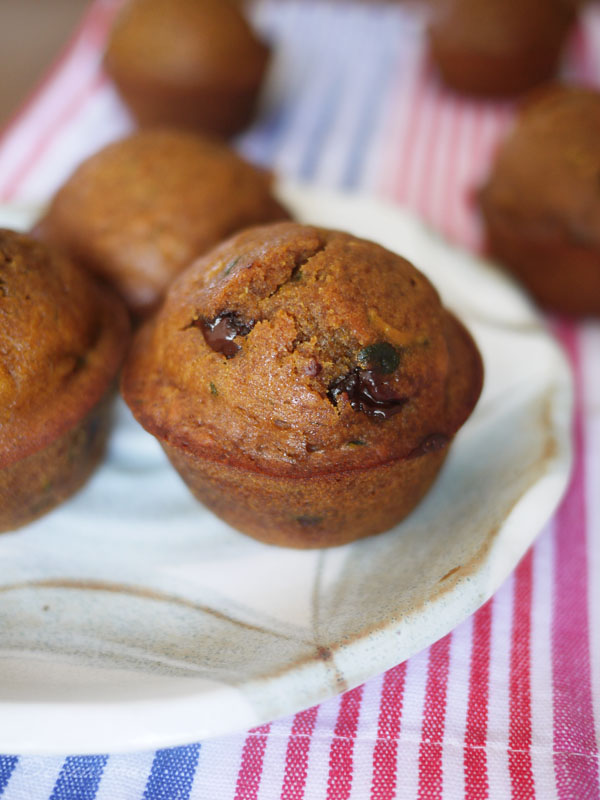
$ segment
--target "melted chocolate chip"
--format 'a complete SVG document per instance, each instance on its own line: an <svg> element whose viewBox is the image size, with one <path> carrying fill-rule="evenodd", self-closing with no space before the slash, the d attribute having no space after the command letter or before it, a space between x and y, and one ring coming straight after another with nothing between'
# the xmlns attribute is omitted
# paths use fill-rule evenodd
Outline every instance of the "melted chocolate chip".
<svg viewBox="0 0 600 800"><path fill-rule="evenodd" d="M446 447L450 440L446 434L440 433L434 433L422 440L420 444L409 453L408 458L412 459L430 453L436 452Z"/></svg>
<svg viewBox="0 0 600 800"><path fill-rule="evenodd" d="M410 398L396 395L391 386L384 381L379 374L373 370L359 369L357 368L331 383L328 390L328 397L333 404L337 406L337 399L341 394L346 393L351 406L354 410L379 419L387 419L398 413Z"/></svg>
<svg viewBox="0 0 600 800"><path fill-rule="evenodd" d="M245 323L236 312L224 312L212 320L198 319L193 324L201 329L206 342L211 349L224 355L229 359L236 355L241 348L234 340L238 336L245 336L250 332L255 324L254 320Z"/></svg>
<svg viewBox="0 0 600 800"><path fill-rule="evenodd" d="M358 361L362 366L383 374L387 374L396 370L400 363L400 355L396 349L390 343L383 341L369 345L362 349L358 354Z"/></svg>

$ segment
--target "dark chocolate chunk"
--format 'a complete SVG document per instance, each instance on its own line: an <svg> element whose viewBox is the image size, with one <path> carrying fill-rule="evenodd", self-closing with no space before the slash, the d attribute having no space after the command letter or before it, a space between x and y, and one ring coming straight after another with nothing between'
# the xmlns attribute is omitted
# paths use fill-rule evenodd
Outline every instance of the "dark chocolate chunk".
<svg viewBox="0 0 600 800"><path fill-rule="evenodd" d="M398 368L400 361L400 356L398 352L390 343L383 341L369 345L362 349L358 354L358 361L362 366L383 374L388 374L394 371Z"/></svg>
<svg viewBox="0 0 600 800"><path fill-rule="evenodd" d="M215 351L224 355L228 358L233 358L241 348L239 344L234 341L237 336L245 336L250 332L255 324L254 319L247 322L243 321L237 312L225 312L210 320L202 318L194 321L193 325L201 329L207 344Z"/></svg>
<svg viewBox="0 0 600 800"><path fill-rule="evenodd" d="M379 419L387 419L398 413L410 398L397 395L392 387L384 381L376 371L357 368L332 382L328 390L328 398L336 406L338 398L341 394L346 393L351 406L354 410Z"/></svg>

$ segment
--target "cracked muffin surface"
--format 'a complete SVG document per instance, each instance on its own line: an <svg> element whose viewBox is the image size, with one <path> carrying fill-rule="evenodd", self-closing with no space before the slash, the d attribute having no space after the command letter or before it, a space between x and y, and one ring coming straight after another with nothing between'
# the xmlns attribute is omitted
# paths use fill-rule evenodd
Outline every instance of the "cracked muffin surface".
<svg viewBox="0 0 600 800"><path fill-rule="evenodd" d="M287 223L245 231L190 267L172 288L157 318L140 333L127 366L124 383L125 395L142 424L168 442L215 459L281 473L309 473L381 463L429 448L445 446L472 407L473 386L459 399L450 392L458 351L465 350L454 319L444 310L431 283L407 261L377 245L343 233Z"/></svg>

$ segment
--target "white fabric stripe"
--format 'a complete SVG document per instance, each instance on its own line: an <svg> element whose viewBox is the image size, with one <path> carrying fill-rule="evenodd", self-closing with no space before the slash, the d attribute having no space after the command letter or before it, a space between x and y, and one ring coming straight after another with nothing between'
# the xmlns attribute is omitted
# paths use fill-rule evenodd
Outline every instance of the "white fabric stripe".
<svg viewBox="0 0 600 800"><path fill-rule="evenodd" d="M449 211L454 202L448 202L449 198L458 199L453 197L455 187L450 183L453 179L453 171L451 161L456 140L453 134L456 126L457 104L454 96L443 96L439 101L441 108L436 129L435 146L430 156L430 174L426 212L426 218L439 230L446 230Z"/></svg>
<svg viewBox="0 0 600 800"><path fill-rule="evenodd" d="M353 781L349 800L361 800L369 796L371 785L373 769L373 753L377 740L381 695L383 683L383 675L364 684L364 688L353 758ZM306 800L310 800L307 795Z"/></svg>
<svg viewBox="0 0 600 800"><path fill-rule="evenodd" d="M16 196L20 202L38 202L48 200L70 174L76 165L111 141L129 132L132 126L130 119L110 85L104 84L94 91L82 104L72 119L58 129L34 169L27 174Z"/></svg>
<svg viewBox="0 0 600 800"><path fill-rule="evenodd" d="M395 68L396 83L391 92L390 107L391 124L384 137L385 147L385 157L382 162L383 168L381 190L384 195L393 198L405 197L402 175L406 173L406 163L410 153L408 146L412 130L412 118L415 112L415 104L417 100L417 85L421 74L423 53L419 27L415 27L413 35L400 43L398 49L399 58Z"/></svg>
<svg viewBox="0 0 600 800"><path fill-rule="evenodd" d="M415 111L417 115L417 124L413 129L412 139L408 142L405 156L408 160L403 187L401 187L403 201L413 210L418 213L422 213L423 209L420 205L424 179L428 176L432 149L431 145L435 142L432 129L437 111L438 105L438 95L437 90L427 85L422 89L422 94Z"/></svg>
<svg viewBox="0 0 600 800"><path fill-rule="evenodd" d="M148 752L124 755L114 755L110 756L105 766L95 800L129 800L142 797L151 769L155 754L154 750Z"/></svg>
<svg viewBox="0 0 600 800"><path fill-rule="evenodd" d="M389 58L389 27L384 26L385 20L373 14L372 7L360 8L361 14L352 11L355 15L350 26L345 31L346 48L350 49L353 55L343 72L343 81L340 86L340 104L323 146L318 173L319 183L334 186L339 184L347 168L356 130L362 123L363 110L368 104L369 97L375 89L374 79L380 71L383 62ZM362 32L360 38L356 37L357 26Z"/></svg>
<svg viewBox="0 0 600 800"><path fill-rule="evenodd" d="M597 745L600 751L600 323L588 323L582 328L580 337L583 375L584 406L587 412L584 421L584 435L588 445L587 451L586 474L587 525L588 539L587 543L589 576L588 583L588 602L589 616L591 677Z"/></svg>
<svg viewBox="0 0 600 800"><path fill-rule="evenodd" d="M469 202L465 203L465 199L473 196L481 186L490 169L491 152L490 139L493 129L493 120L490 116L489 110L481 106L476 113L468 166L465 177L465 181L461 188L460 198L465 209L463 220L464 229L461 233L461 240L468 249L477 250L481 243L481 223L478 215L474 214Z"/></svg>
<svg viewBox="0 0 600 800"><path fill-rule="evenodd" d="M457 147L453 156L455 160L453 193L455 198L455 202L448 202L447 214L448 218L446 233L453 239L463 244L467 238L470 225L471 211L464 199L467 192L468 178L476 129L476 114L473 108L461 102L458 110L459 120L457 135Z"/></svg>
<svg viewBox="0 0 600 800"><path fill-rule="evenodd" d="M88 23L75 42L49 85L45 87L44 91L16 122L2 142L0 153L0 192L27 160L29 154L44 137L47 124L58 117L69 105L74 95L90 82L98 70L102 54L97 48L95 36L91 36L91 25L102 25L105 12L119 5L111 0L97 2L87 14Z"/></svg>
<svg viewBox="0 0 600 800"><path fill-rule="evenodd" d="M246 735L241 734L221 738L204 740L201 744L197 768L190 795L190 800L207 800L214 797L220 800L227 800L234 797L241 757Z"/></svg>
<svg viewBox="0 0 600 800"><path fill-rule="evenodd" d="M514 574L511 574L493 598L492 607L492 623L491 628L487 743L489 796L492 798L510 797L510 779L508 759L509 723L509 707L510 701L509 690L511 643L513 620L513 608Z"/></svg>
<svg viewBox="0 0 600 800"><path fill-rule="evenodd" d="M307 774L304 793L305 800L312 800L312 798L326 798L329 770L329 758L331 744L341 701L340 696L326 701L320 705L311 744L310 755L307 766Z"/></svg>
<svg viewBox="0 0 600 800"><path fill-rule="evenodd" d="M595 84L597 86L600 73L600 6L597 4L588 4L582 11L582 19L586 30L588 45L588 53L591 61L590 66L593 75L596 79Z"/></svg>
<svg viewBox="0 0 600 800"><path fill-rule="evenodd" d="M419 756L429 656L429 648L408 660L405 680L402 723L398 748L396 790L398 798L416 798L418 794L419 774Z"/></svg>
<svg viewBox="0 0 600 800"><path fill-rule="evenodd" d="M49 797L64 763L64 757L45 757L30 756L20 758L11 776L7 786L2 796L2 800L36 800Z"/></svg>
<svg viewBox="0 0 600 800"><path fill-rule="evenodd" d="M43 131L46 120L52 119L69 100L74 90L89 79L89 75L95 72L98 61L98 57L80 38L61 66L58 72L36 100L23 114L10 129L4 137L0 154L0 168L3 174L14 169L20 154L27 155Z"/></svg>
<svg viewBox="0 0 600 800"><path fill-rule="evenodd" d="M268 135L266 147L261 124L269 125L271 114L277 116L287 104L297 106L297 98L304 89L311 67L311 59L303 57L302 38L297 36L298 26L303 23L298 17L298 6L292 3L280 3L276 0L264 0L253 8L252 18L257 29L261 31L264 38L274 44L266 85L263 87L261 117L254 126L241 134L237 141L240 148L247 158L272 169L275 165L275 156Z"/></svg>
<svg viewBox="0 0 600 800"><path fill-rule="evenodd" d="M306 145L329 89L329 81L334 72L338 53L335 47L328 45L333 35L337 36L335 29L335 16L331 7L327 5L322 7L318 4L314 7L306 6L306 13L302 14L302 7L296 6L297 13L292 30L295 37L282 44L295 50L295 60L294 71L301 70L303 74L287 126L285 139L276 153L272 154L274 166L285 174L297 175L305 155Z"/></svg>
<svg viewBox="0 0 600 800"><path fill-rule="evenodd" d="M257 800L269 800L280 797L285 773L286 754L294 718L291 716L285 719L274 722L271 726L263 761L262 775Z"/></svg>
<svg viewBox="0 0 600 800"><path fill-rule="evenodd" d="M532 723L532 766L536 796L549 800L554 800L557 796L554 778L553 751L553 706L551 634L554 561L554 531L551 523L538 539L534 547L532 577L533 583L531 630L531 701Z"/></svg>
<svg viewBox="0 0 600 800"><path fill-rule="evenodd" d="M468 705L468 692L470 672L473 625L473 617L469 618L452 632L446 703L446 715L444 735L444 745L442 759L443 789L449 797L463 797L465 788L463 760L462 756Z"/></svg>

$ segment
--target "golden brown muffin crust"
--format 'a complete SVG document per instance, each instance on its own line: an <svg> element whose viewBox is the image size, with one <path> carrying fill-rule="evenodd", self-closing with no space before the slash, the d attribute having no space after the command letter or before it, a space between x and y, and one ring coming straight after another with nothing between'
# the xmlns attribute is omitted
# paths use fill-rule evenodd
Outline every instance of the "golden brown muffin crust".
<svg viewBox="0 0 600 800"><path fill-rule="evenodd" d="M81 264L110 280L136 313L142 314L153 308L172 279L193 259L238 229L254 224L287 218L288 214L271 194L271 179L269 174L247 163L222 142L188 133L166 129L143 131L111 144L84 162L57 193L39 227L41 237L61 247Z"/></svg>
<svg viewBox="0 0 600 800"><path fill-rule="evenodd" d="M405 260L373 243L342 233L287 222L242 232L193 265L175 282L157 318L139 333L125 371L123 385L125 396L142 425L171 445L208 458L276 474L311 474L374 465L415 454L422 447L444 446L472 408L476 369L470 372L470 386L451 404L448 397L452 369L447 330L456 328L428 280Z"/></svg>
<svg viewBox="0 0 600 800"><path fill-rule="evenodd" d="M54 253L28 236L0 229L0 467L4 467L44 446L81 420L104 395L115 376L127 343L128 325L126 313L117 299L96 284L67 259Z"/></svg>

